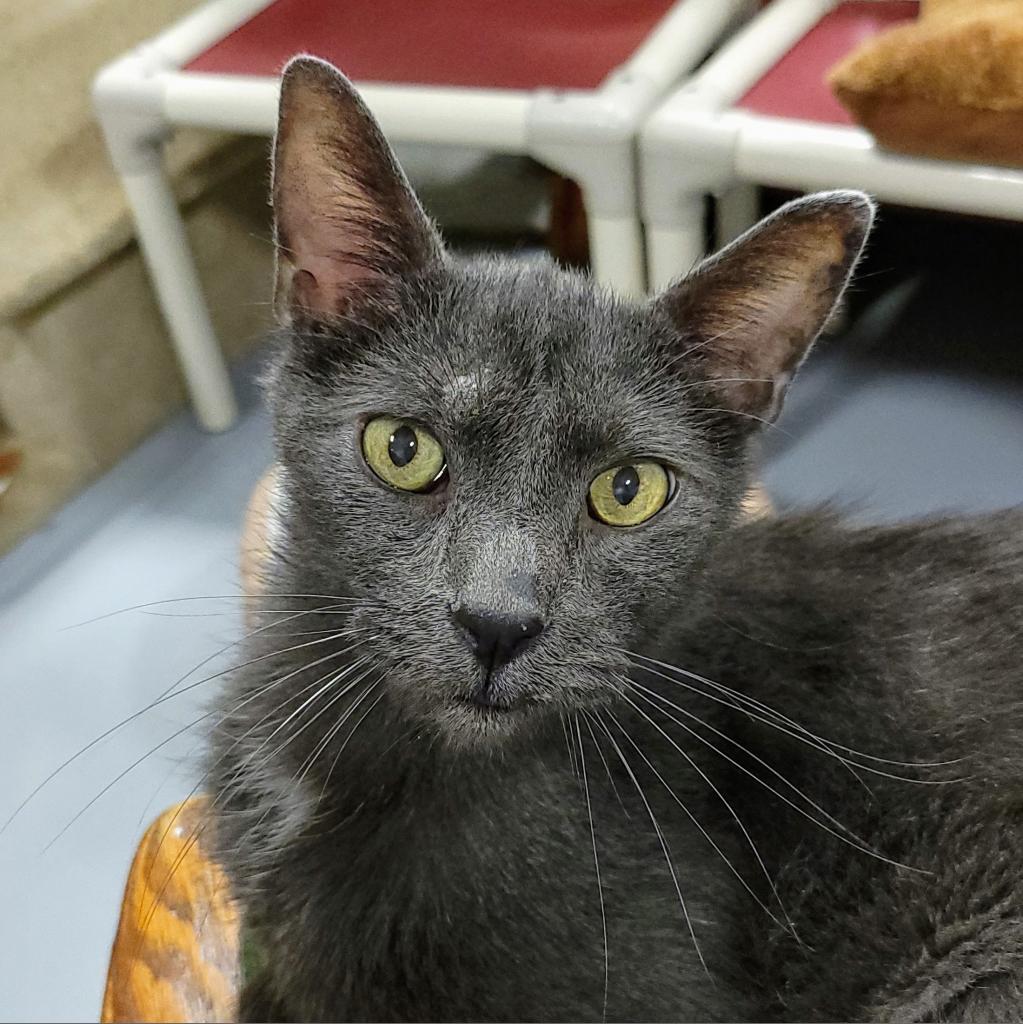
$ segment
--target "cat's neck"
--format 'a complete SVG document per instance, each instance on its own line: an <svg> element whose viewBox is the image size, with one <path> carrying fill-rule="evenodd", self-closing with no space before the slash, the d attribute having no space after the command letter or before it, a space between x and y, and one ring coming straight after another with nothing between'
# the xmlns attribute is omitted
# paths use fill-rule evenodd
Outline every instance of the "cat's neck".
<svg viewBox="0 0 1023 1024"><path fill-rule="evenodd" d="M539 778L571 773L572 766L563 727L555 715L540 723L526 723L507 735L483 737L474 742L456 742L438 735L431 727L412 721L398 708L385 690L379 704L354 732L338 758L331 787L344 806L393 803L397 798L413 810L437 803L452 809L461 804L494 803L497 791L532 785Z"/></svg>

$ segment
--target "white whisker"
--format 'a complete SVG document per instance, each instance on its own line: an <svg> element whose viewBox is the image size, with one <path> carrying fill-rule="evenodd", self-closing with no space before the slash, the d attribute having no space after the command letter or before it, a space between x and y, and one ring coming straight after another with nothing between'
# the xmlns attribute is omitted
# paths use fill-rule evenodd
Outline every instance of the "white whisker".
<svg viewBox="0 0 1023 1024"><path fill-rule="evenodd" d="M597 724L603 729L631 780L647 812L662 850L696 954L707 975L711 976L698 941L666 841L644 791L619 745L597 712L595 712ZM610 712L608 712L617 727L624 733L621 726Z"/></svg>
<svg viewBox="0 0 1023 1024"><path fill-rule="evenodd" d="M662 785L729 868L735 877L755 901L779 927L785 927L799 941L793 924L786 910L769 872L747 828L722 792L693 759L679 744L628 696L623 694L623 699L642 717L666 739L707 784L724 805L748 844L785 918L785 923L781 922L756 894L704 827L667 782L662 775L631 737L626 737Z"/></svg>
<svg viewBox="0 0 1023 1024"><path fill-rule="evenodd" d="M602 926L604 965L604 982L602 1020L606 1022L607 1016L609 980L609 963L608 938L606 914L599 862L590 794L586 769L582 738L577 714L574 718L575 733L577 742L590 831Z"/></svg>
<svg viewBox="0 0 1023 1024"><path fill-rule="evenodd" d="M756 700L697 674L632 652L623 652L630 656L662 666L726 694L732 701L727 700L701 690L682 680L676 679L643 665L636 665L640 669L745 715L830 756L850 767L854 767L878 776L918 785L945 785L963 780L925 780L909 778L866 765L850 761L835 751L840 749L851 756L907 768L935 768L953 765L959 761L929 762L901 762L872 756L823 738L797 723ZM781 724L744 706L740 706L733 701L755 706L763 710L765 714L781 720Z"/></svg>
<svg viewBox="0 0 1023 1024"><path fill-rule="evenodd" d="M835 828L815 818L793 801L712 743L699 733L643 695L639 694L646 702L735 767L755 781L815 825L856 849L890 865L923 874L932 874L932 872L901 863L885 856L870 848L866 843L783 776L779 771L740 743L686 710L679 707L656 692L633 682L633 687L657 698L737 747L789 787L825 818L833 823Z"/></svg>

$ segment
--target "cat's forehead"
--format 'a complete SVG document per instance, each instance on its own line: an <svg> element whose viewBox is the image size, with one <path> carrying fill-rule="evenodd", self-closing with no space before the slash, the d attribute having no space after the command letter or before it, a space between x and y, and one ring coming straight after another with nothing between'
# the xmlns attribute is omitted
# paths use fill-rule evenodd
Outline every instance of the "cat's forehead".
<svg viewBox="0 0 1023 1024"><path fill-rule="evenodd" d="M688 432L666 381L653 372L652 327L641 312L597 291L589 284L539 272L495 276L453 293L405 336L411 349L397 360L395 390L406 407L397 412L415 415L464 445L515 446L520 450L556 449L568 457L586 461L592 453L640 453L679 448Z"/></svg>
<svg viewBox="0 0 1023 1024"><path fill-rule="evenodd" d="M492 272L485 266L452 283L413 294L389 323L364 338L349 358L333 364L329 397L324 407L335 421L357 422L369 416L384 414L421 422L435 433L452 457L459 453L464 464L485 463L527 469L542 462L552 474L597 471L625 457L651 457L679 465L704 458L700 433L679 397L684 387L676 371L664 371L666 353L659 323L645 307L634 307L552 267L526 271L495 265ZM301 380L309 371L298 364Z"/></svg>
<svg viewBox="0 0 1023 1024"><path fill-rule="evenodd" d="M529 407L534 415L556 405L565 413L573 412L573 398L616 390L629 375L625 366L636 357L637 329L626 309L619 310L590 287L539 273L492 275L468 288L455 290L434 325L434 350L443 349L447 373L438 397L449 415L479 412L481 406L510 404L519 415Z"/></svg>
<svg viewBox="0 0 1023 1024"><path fill-rule="evenodd" d="M562 393L580 384L600 388L620 380L625 367L639 358L647 328L639 312L593 287L591 282L563 274L551 266L542 265L516 270L496 266L490 273L468 275L468 283L451 289L432 326L440 332L433 343L445 349L445 362L452 373L445 392L454 401L471 399L484 391L496 396L524 391L537 397Z"/></svg>

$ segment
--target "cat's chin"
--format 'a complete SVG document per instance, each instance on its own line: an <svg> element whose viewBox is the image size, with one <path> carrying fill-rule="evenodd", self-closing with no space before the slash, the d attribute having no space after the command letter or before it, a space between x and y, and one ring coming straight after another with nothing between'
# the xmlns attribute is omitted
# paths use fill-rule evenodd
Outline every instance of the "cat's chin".
<svg viewBox="0 0 1023 1024"><path fill-rule="evenodd" d="M455 749L480 750L505 742L529 729L539 717L538 709L527 703L498 705L481 703L470 699L458 698L433 713L434 723L445 743Z"/></svg>

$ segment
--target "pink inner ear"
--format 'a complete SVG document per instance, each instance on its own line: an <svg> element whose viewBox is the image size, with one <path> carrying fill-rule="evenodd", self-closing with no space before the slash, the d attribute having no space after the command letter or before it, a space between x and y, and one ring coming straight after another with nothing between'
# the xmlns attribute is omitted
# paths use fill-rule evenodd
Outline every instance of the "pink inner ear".
<svg viewBox="0 0 1023 1024"><path fill-rule="evenodd" d="M318 280L313 274L306 270L297 270L292 274L290 284L290 293L288 297L288 306L294 310L321 310L326 306L325 297L321 293Z"/></svg>
<svg viewBox="0 0 1023 1024"><path fill-rule="evenodd" d="M308 190L300 190L298 194L278 196L281 209L278 224L280 247L279 251L281 286L278 298L295 311L301 310L328 316L343 312L352 295L379 278L379 273L359 261L350 224L333 222L326 216L318 218L302 209L304 203L309 201Z"/></svg>
<svg viewBox="0 0 1023 1024"><path fill-rule="evenodd" d="M344 296L350 290L367 284L379 276L375 271L353 260L348 260L341 256L319 256L306 252L296 265L292 283L292 294L297 299L296 288L301 287L304 291L312 287L320 299L314 307L329 312L344 305Z"/></svg>
<svg viewBox="0 0 1023 1024"><path fill-rule="evenodd" d="M284 297L292 312L307 311L315 315L331 316L342 313L354 294L380 277L374 271L354 263L326 259L313 262L320 276L307 269L295 267L291 275L288 294Z"/></svg>
<svg viewBox="0 0 1023 1024"><path fill-rule="evenodd" d="M423 269L441 256L440 242L404 178L376 122L351 85L337 70L312 58L298 58L290 63L283 76L279 125L274 150L273 193L278 251L277 309L285 319L341 315L387 283Z"/></svg>

